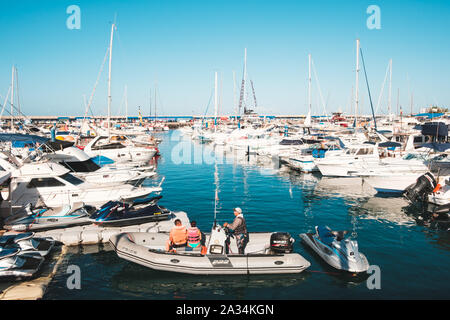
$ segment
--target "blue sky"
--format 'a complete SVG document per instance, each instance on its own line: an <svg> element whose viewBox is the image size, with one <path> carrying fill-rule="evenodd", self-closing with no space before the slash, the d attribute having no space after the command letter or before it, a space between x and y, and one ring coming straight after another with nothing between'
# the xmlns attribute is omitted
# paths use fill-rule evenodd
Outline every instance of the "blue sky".
<svg viewBox="0 0 450 320"><path fill-rule="evenodd" d="M233 71L236 72L238 90L242 76L244 47L248 49L248 74L254 83L260 112L275 114L306 114L307 108L308 52L312 55L327 112L340 110L349 112L352 87L355 83L355 59L356 37L361 40L373 100L376 105L389 60L393 58L393 110L397 105L397 90L400 89L400 105L409 113L411 91L414 96L414 111L431 104L449 106L450 94L448 76L450 72L450 3L446 1L324 1L293 1L289 0L269 1L211 1L61 1L0 1L0 36L2 47L0 54L0 93L3 101L11 81L11 68L13 64L18 68L21 111L28 115L80 115L84 114L83 95L89 98L109 44L111 24L116 16L117 30L114 36L112 70L112 114L124 113L123 97L124 85L128 86L129 115L136 114L139 105L144 115L149 114L150 94L154 96L155 82L158 88L158 114L204 114L214 85L214 71L220 72L222 98L221 114L233 113ZM106 114L107 98L107 66L105 66L91 106L95 115ZM368 5L377 4L381 10L381 30L369 30L366 25ZM69 30L66 26L68 5L78 5L81 10L81 30ZM361 112L368 114L370 109L364 75L360 73ZM313 112L320 115L323 110L316 82L313 76ZM386 111L388 89L386 84L381 111ZM214 112L212 104L207 113Z"/></svg>

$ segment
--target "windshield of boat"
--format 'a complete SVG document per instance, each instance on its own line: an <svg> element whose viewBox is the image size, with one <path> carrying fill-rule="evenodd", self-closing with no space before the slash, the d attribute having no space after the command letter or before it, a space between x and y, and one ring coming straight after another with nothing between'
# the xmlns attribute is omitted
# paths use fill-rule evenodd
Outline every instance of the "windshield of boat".
<svg viewBox="0 0 450 320"><path fill-rule="evenodd" d="M87 159L89 160L81 161L65 161L61 163L63 165L69 169L74 172L92 172L96 171L101 168L100 166L95 163L92 159Z"/></svg>
<svg viewBox="0 0 450 320"><path fill-rule="evenodd" d="M422 154L416 153L409 153L403 157L403 160L426 160L426 156Z"/></svg>
<svg viewBox="0 0 450 320"><path fill-rule="evenodd" d="M69 173L67 173L61 176L61 178L65 180L74 185L78 185L83 183L83 180L80 179L74 176Z"/></svg>

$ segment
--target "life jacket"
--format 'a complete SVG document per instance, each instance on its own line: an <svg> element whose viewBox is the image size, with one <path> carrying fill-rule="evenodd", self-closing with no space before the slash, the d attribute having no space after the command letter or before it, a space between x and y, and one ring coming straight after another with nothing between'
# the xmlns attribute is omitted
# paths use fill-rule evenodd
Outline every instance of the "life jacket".
<svg viewBox="0 0 450 320"><path fill-rule="evenodd" d="M237 219L241 219L241 223L238 225L234 231L235 234L244 234L248 233L246 225L246 223L245 219L242 214L240 214L235 218Z"/></svg>
<svg viewBox="0 0 450 320"><path fill-rule="evenodd" d="M182 244L186 243L186 237L187 231L185 226L176 226L172 228L170 232L170 238L173 243L177 245L178 244Z"/></svg>
<svg viewBox="0 0 450 320"><path fill-rule="evenodd" d="M200 232L198 228L196 227L189 227L187 230L187 238L189 243L192 244L196 244L200 242Z"/></svg>

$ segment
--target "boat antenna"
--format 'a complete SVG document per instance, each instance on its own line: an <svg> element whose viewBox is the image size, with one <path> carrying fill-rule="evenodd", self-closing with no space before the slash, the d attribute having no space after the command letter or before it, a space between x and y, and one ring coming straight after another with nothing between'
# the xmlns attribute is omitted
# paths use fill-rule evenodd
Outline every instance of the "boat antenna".
<svg viewBox="0 0 450 320"><path fill-rule="evenodd" d="M214 211L214 222L213 227L215 230L217 223L217 203L219 199L218 196L218 189L219 179L218 175L217 160L215 163L215 171L214 176L216 189L215 187L215 192Z"/></svg>

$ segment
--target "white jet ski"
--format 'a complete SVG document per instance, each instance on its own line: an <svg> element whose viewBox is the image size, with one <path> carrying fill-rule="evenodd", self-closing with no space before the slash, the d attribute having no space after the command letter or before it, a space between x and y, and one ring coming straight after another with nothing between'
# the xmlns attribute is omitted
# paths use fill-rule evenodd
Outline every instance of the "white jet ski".
<svg viewBox="0 0 450 320"><path fill-rule="evenodd" d="M36 253L43 257L47 256L53 247L55 242L52 238L42 238L34 237L34 233L30 232L29 233L25 233L6 235L0 237L0 247L2 250L11 249L20 249L19 255L23 254Z"/></svg>
<svg viewBox="0 0 450 320"><path fill-rule="evenodd" d="M0 247L0 278L8 278L12 277L19 278L25 278L33 276L40 268L45 259L40 254L34 253L25 253L20 250L20 248L5 249Z"/></svg>
<svg viewBox="0 0 450 320"><path fill-rule="evenodd" d="M292 252L293 239L287 233L249 233L249 241L245 249L245 254L239 254L234 238L229 241L230 235L223 227L216 225L212 229L211 233L205 236L206 247L200 246L192 250L188 247L176 248L176 252L169 252L165 251L166 242L169 238L169 233L147 233L143 232L123 233L114 235L110 238L110 242L119 257L152 269L166 271L191 274L206 275L276 274L299 273L310 267L310 263L299 254Z"/></svg>
<svg viewBox="0 0 450 320"><path fill-rule="evenodd" d="M366 272L369 267L368 261L364 254L360 253L358 248L358 244L355 240L345 239L344 238L348 231L333 231L327 226L315 226L316 233L303 233L299 235L307 245L311 247L316 253L330 265L336 269L355 273Z"/></svg>

